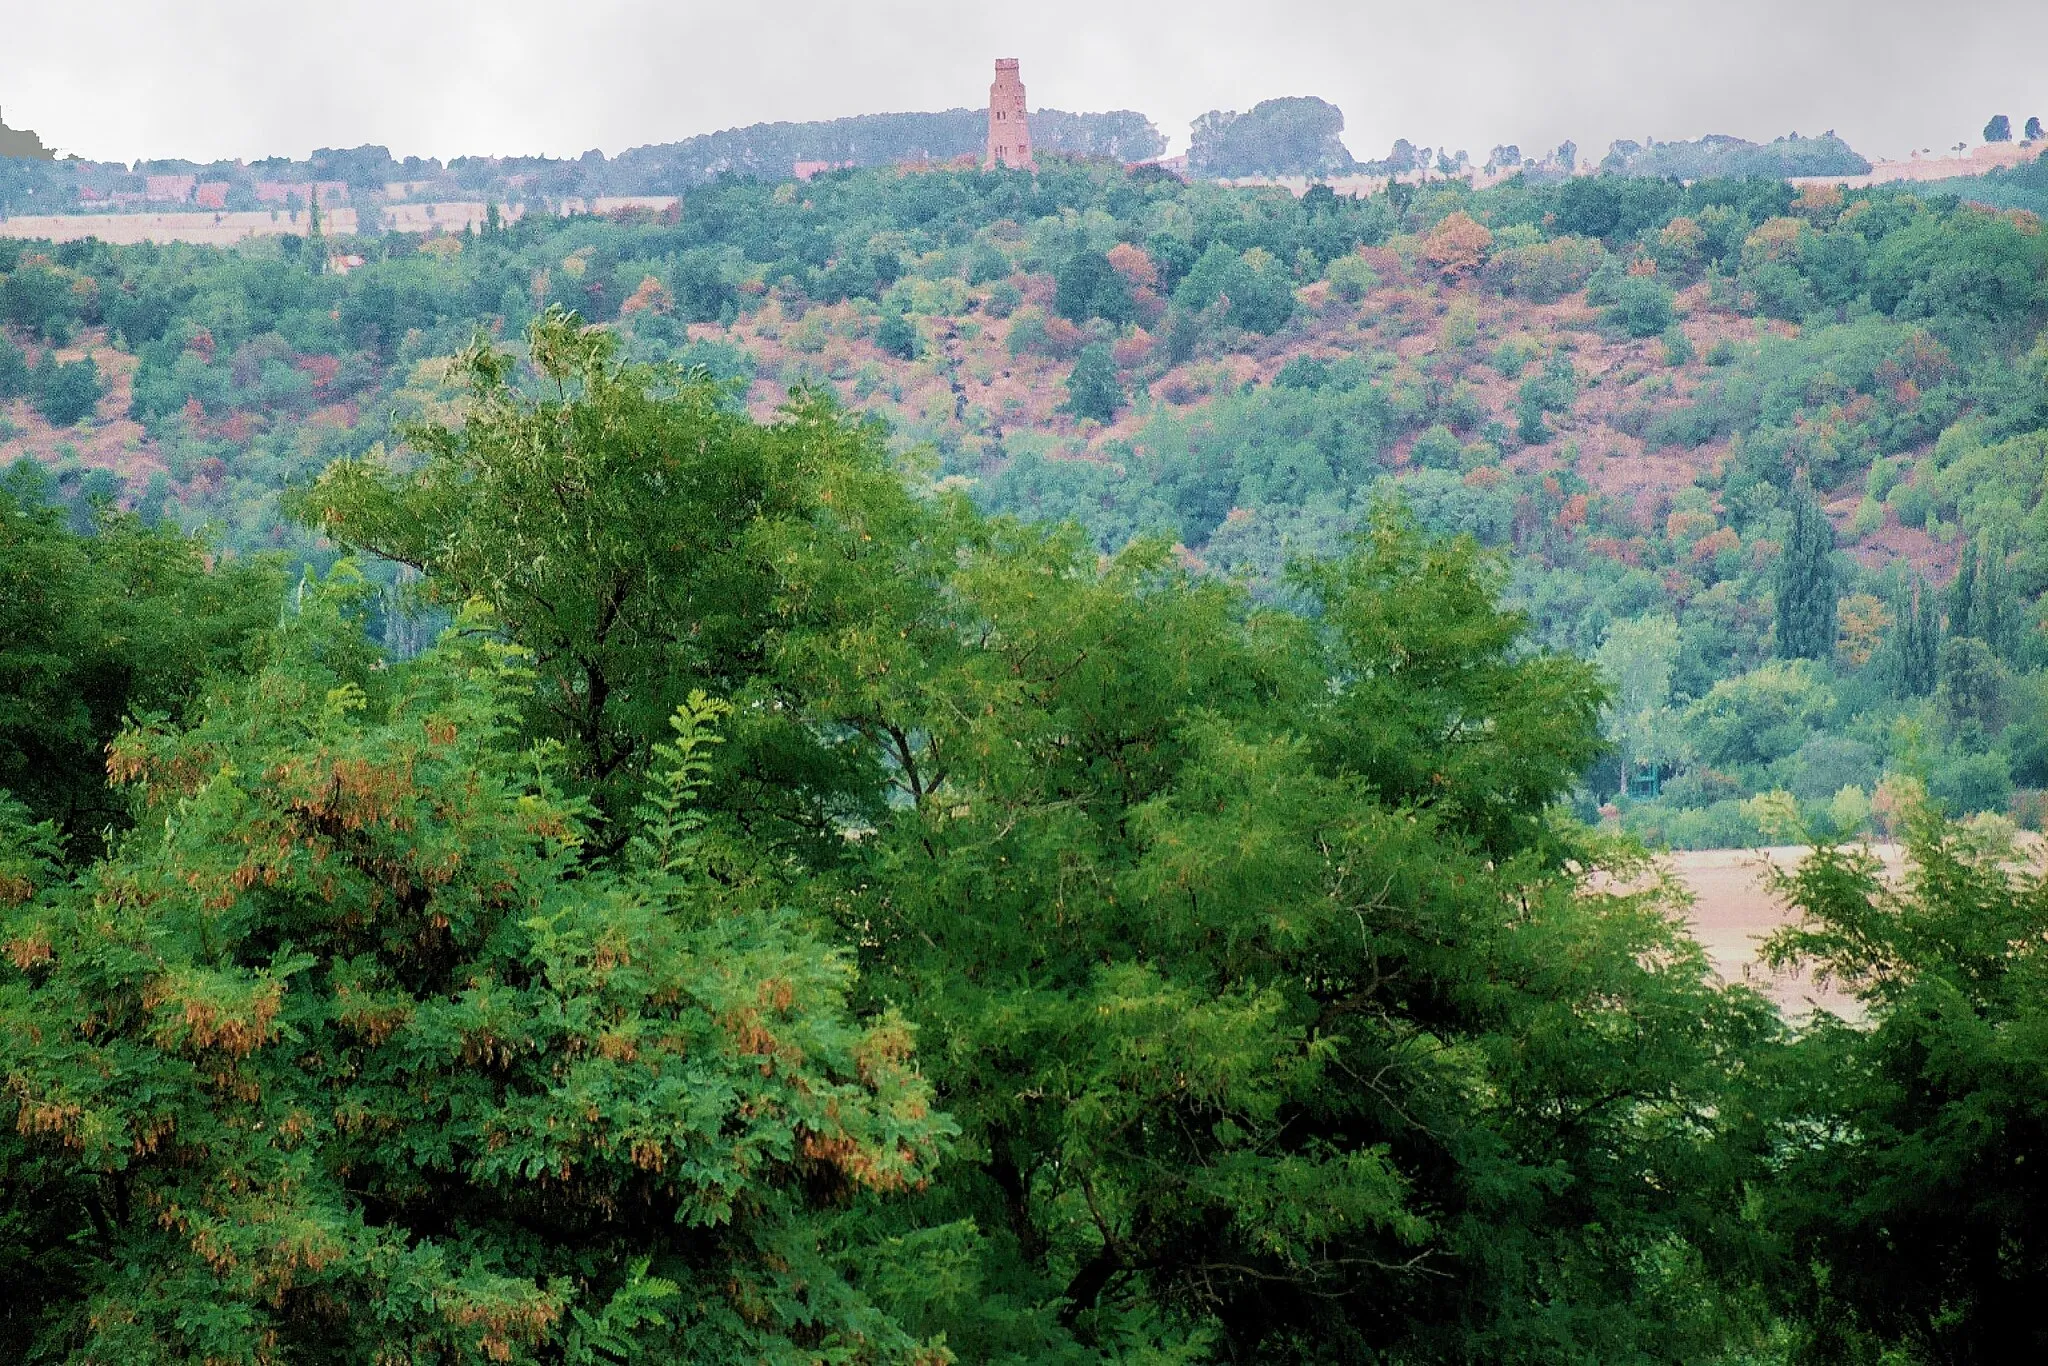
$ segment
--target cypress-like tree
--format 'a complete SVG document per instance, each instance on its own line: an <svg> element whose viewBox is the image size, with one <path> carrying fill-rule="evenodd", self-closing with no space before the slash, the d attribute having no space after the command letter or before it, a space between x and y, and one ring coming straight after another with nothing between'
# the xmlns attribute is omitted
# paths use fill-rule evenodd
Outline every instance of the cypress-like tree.
<svg viewBox="0 0 2048 1366"><path fill-rule="evenodd" d="M1909 590L1902 594L1896 614L1899 625L1897 641L1897 681L1900 694L1906 697L1928 696L1936 685L1940 625L1933 594L1916 572Z"/></svg>
<svg viewBox="0 0 2048 1366"><path fill-rule="evenodd" d="M1959 558L1957 571L1949 586L1946 596L1947 635L1952 638L1981 636L1976 617L1978 598L1978 550L1976 541L1972 539L1964 542Z"/></svg>
<svg viewBox="0 0 2048 1366"><path fill-rule="evenodd" d="M1823 660L1832 656L1836 635L1838 586L1832 560L1835 543L1835 531L1803 475L1794 486L1792 501L1793 523L1777 568L1775 592L1777 620L1777 650L1781 657Z"/></svg>
<svg viewBox="0 0 2048 1366"><path fill-rule="evenodd" d="M2017 647L2018 610L2014 597L2003 544L1994 542L1987 536L1981 540L1977 556L1977 575L1972 604L1972 623L1976 634L2002 658L2010 658Z"/></svg>

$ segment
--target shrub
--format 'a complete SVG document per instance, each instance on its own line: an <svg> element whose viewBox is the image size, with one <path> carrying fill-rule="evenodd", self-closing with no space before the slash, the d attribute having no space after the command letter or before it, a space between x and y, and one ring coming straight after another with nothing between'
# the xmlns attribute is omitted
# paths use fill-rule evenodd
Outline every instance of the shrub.
<svg viewBox="0 0 2048 1366"><path fill-rule="evenodd" d="M1901 525L1920 530L1927 526L1933 500L1928 490L1916 483L1895 485L1886 495L1886 501L1894 510Z"/></svg>
<svg viewBox="0 0 2048 1366"><path fill-rule="evenodd" d="M1227 299L1229 321L1250 331L1268 334L1278 330L1291 316L1294 304L1292 283L1287 273L1269 253L1256 249L1240 253L1219 241L1208 248L1175 291L1174 303L1192 311L1200 311Z"/></svg>
<svg viewBox="0 0 2048 1366"><path fill-rule="evenodd" d="M1376 288L1380 282L1377 274L1361 255L1348 254L1332 259L1324 271L1325 279L1330 283L1332 294L1349 302L1356 302Z"/></svg>
<svg viewBox="0 0 2048 1366"><path fill-rule="evenodd" d="M919 336L916 326L902 313L891 313L884 317L877 329L876 342L885 352L900 359L911 360L916 358L919 348Z"/></svg>
<svg viewBox="0 0 2048 1366"><path fill-rule="evenodd" d="M1634 338L1641 339L1659 335L1672 327L1674 319L1672 291L1653 275L1627 275L1615 284L1612 303L1608 305L1603 315L1604 322Z"/></svg>
<svg viewBox="0 0 2048 1366"><path fill-rule="evenodd" d="M1500 292L1540 303L1552 302L1581 288L1606 256L1599 242L1577 237L1562 237L1554 241L1537 245L1495 249L1483 277Z"/></svg>
<svg viewBox="0 0 2048 1366"><path fill-rule="evenodd" d="M1928 779L1928 792L1940 802L1952 817L1988 811L2003 811L2011 798L2013 787L2009 761L2004 753L1995 750L1976 754L1952 752L1932 766Z"/></svg>
<svg viewBox="0 0 2048 1366"><path fill-rule="evenodd" d="M1119 323L1128 322L1134 314L1130 286L1103 253L1083 249L1067 259L1057 270L1054 311L1061 317L1077 325L1098 317Z"/></svg>
<svg viewBox="0 0 2048 1366"><path fill-rule="evenodd" d="M96 364L90 357L68 363L57 363L52 353L46 351L32 375L31 401L38 413L54 426L68 426L83 420L93 413L104 394L104 387Z"/></svg>
<svg viewBox="0 0 2048 1366"><path fill-rule="evenodd" d="M1667 365L1676 368L1689 364L1695 357L1696 351L1683 329L1674 323L1665 330L1663 337L1664 360Z"/></svg>
<svg viewBox="0 0 2048 1366"><path fill-rule="evenodd" d="M1083 348L1067 380L1068 398L1064 408L1077 417L1090 418L1105 424L1112 422L1124 399L1111 351L1105 343L1096 342Z"/></svg>
<svg viewBox="0 0 2048 1366"><path fill-rule="evenodd" d="M994 284L984 307L989 316L1000 319L1008 317L1022 305L1023 296L1017 285L1006 279L1001 279Z"/></svg>
<svg viewBox="0 0 2048 1366"><path fill-rule="evenodd" d="M4 332L0 332L0 402L26 396L31 392L31 372L24 353Z"/></svg>
<svg viewBox="0 0 2048 1366"><path fill-rule="evenodd" d="M1419 468L1458 469L1463 452L1463 445L1449 427L1437 423L1419 435L1411 448L1411 460Z"/></svg>

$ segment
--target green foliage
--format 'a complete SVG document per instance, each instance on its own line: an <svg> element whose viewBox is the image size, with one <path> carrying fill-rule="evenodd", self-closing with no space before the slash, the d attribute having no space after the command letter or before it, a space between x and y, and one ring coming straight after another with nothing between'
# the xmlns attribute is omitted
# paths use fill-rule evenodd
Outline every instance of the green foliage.
<svg viewBox="0 0 2048 1366"><path fill-rule="evenodd" d="M30 378L30 398L37 412L53 426L70 426L92 415L105 392L95 360L88 356L72 362L59 363L51 351L46 350Z"/></svg>
<svg viewBox="0 0 2048 1366"><path fill-rule="evenodd" d="M1090 418L1105 424L1113 421L1125 398L1108 344L1097 342L1083 348L1068 376L1066 409L1077 417Z"/></svg>
<svg viewBox="0 0 2048 1366"><path fill-rule="evenodd" d="M808 734L779 700L814 631L830 637L891 595L896 538L921 516L867 428L815 394L798 394L777 424L757 426L708 377L621 364L611 335L582 329L574 316L552 313L533 325L528 346L546 394L529 397L510 358L477 341L457 361L470 393L461 427L418 426L407 434L426 459L405 475L370 459L336 462L296 505L338 540L428 573L428 599L456 606L474 597L489 602L508 633L532 651L547 685L531 699L529 725L568 746L570 770L611 816L631 811L652 746L666 735L668 718L695 688L742 706L714 800L738 805L796 839L831 847L833 818L861 809L875 794L863 751Z"/></svg>
<svg viewBox="0 0 2048 1366"><path fill-rule="evenodd" d="M1670 329L1674 317L1672 292L1657 276L1629 274L1614 287L1612 301L1605 310L1604 321L1629 336L1640 339L1660 335Z"/></svg>
<svg viewBox="0 0 2048 1366"><path fill-rule="evenodd" d="M20 466L0 483L0 787L25 804L31 821L55 820L82 853L96 849L103 827L126 825L127 805L107 790L104 750L131 714L180 715L212 678L233 675L261 656L263 631L273 622L284 588L274 565L233 561L208 573L201 545L169 529L148 529L113 511L101 511L96 535L80 536L65 527L59 509L45 505L28 466Z"/></svg>
<svg viewBox="0 0 2048 1366"><path fill-rule="evenodd" d="M146 724L115 742L110 767L149 815L74 887L53 888L4 912L13 965L0 969L0 1041L16 1123L0 1157L45 1243L9 1245L9 1283L35 1289L7 1325L16 1358L369 1361L425 1352L443 1360L756 1360L862 1344L860 1360L916 1360L919 1350L843 1273L865 1203L922 1180L948 1130L910 1066L905 1025L846 1014L851 967L767 899L718 883L676 839L603 871L580 863L589 838L580 807L552 783L548 755L510 742L529 677L517 652L477 640L476 623L394 677L364 667L345 587L309 591L269 667L214 699L183 732ZM703 773L689 758L716 713L699 697L682 716L662 797L687 803ZM671 835L682 812L664 811L648 839Z"/></svg>
<svg viewBox="0 0 2048 1366"><path fill-rule="evenodd" d="M1720 681L1691 708L1686 723L1701 759L1712 765L1725 768L1765 764L1796 752L1825 719L1836 698L1818 670L1807 660L1773 661L1747 673Z"/></svg>
<svg viewBox="0 0 2048 1366"><path fill-rule="evenodd" d="M1268 334L1277 331L1293 313L1293 284L1274 258L1265 253L1241 252L1219 242L1203 253L1174 292L1174 303L1197 312L1222 303L1229 321L1248 330Z"/></svg>
<svg viewBox="0 0 2048 1366"><path fill-rule="evenodd" d="M1191 172L1212 178L1266 175L1322 175L1350 171L1354 161L1340 139L1344 119L1339 109L1316 97L1287 97L1262 101L1246 113L1211 111L1193 123L1188 158Z"/></svg>
<svg viewBox="0 0 2048 1366"><path fill-rule="evenodd" d="M1867 1021L1858 1027L1826 1019L1802 1039L1786 1062L1783 1127L1804 1137L1784 1148L1784 1176L1762 1192L1766 1217L1786 1241L1780 1292L1828 1353L1872 1353L1887 1346L1914 1360L1992 1360L2043 1346L2026 1268L2038 1262L2041 1143L2037 1075L2044 1032L2038 944L2048 923L2048 900L2038 875L2019 870L1991 827L1959 828L1913 808L1903 827L1912 865L1903 883L1887 878L1867 851L1820 849L1782 887L1803 920L1772 939L1770 959L1821 967L1855 994Z"/></svg>
<svg viewBox="0 0 2048 1366"><path fill-rule="evenodd" d="M1791 526L1774 574L1778 653L1785 659L1831 659L1836 642L1839 589L1832 555L1836 544L1834 528L1804 479L1793 489Z"/></svg>
<svg viewBox="0 0 2048 1366"><path fill-rule="evenodd" d="M1084 249L1069 257L1055 273L1055 312L1075 324L1101 318L1116 323L1129 322L1133 315L1133 303L1128 285L1102 252Z"/></svg>
<svg viewBox="0 0 2048 1366"><path fill-rule="evenodd" d="M899 312L892 312L884 316L877 328L876 342L885 353L903 360L914 360L920 351L920 337L915 324L905 315Z"/></svg>
<svg viewBox="0 0 2048 1366"><path fill-rule="evenodd" d="M1226 589L1169 572L1158 546L1136 546L1105 565L1073 539L1019 534L966 564L955 590L987 624L968 636L957 699L928 712L919 764L951 756L944 785L862 846L872 860L843 916L864 928L869 983L950 1046L926 1057L978 1157L949 1180L949 1206L993 1231L1000 1295L951 1321L949 1343L986 1342L1016 1299L1053 1304L1081 1340L1103 1346L1207 1323L1237 1356L1293 1360L1386 1356L1544 1360L1564 1340L1597 1357L1663 1336L1622 1305L1657 1294L1662 1256L1689 1215L1607 1164L1694 1172L1703 1115L1714 1049L1764 1024L1753 1003L1714 992L1653 903L1616 899L1583 916L1543 811L1595 748L1600 689L1586 666L1522 651L1519 620L1492 602L1497 572L1467 544L1428 546L1400 516L1382 511L1352 557L1304 573L1325 630L1286 617L1242 616ZM1585 1020L1627 1017L1631 1043L1595 1044ZM1598 1099L1652 1085L1677 1108ZM1500 877L1511 879L1520 912L1499 916ZM1558 1199L1599 1217L1552 1221ZM1453 964L1484 961L1492 988Z"/></svg>

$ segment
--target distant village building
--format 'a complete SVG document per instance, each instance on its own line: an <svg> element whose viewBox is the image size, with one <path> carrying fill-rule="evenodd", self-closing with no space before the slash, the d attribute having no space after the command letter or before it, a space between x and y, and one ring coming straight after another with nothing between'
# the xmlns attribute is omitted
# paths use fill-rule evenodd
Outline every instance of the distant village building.
<svg viewBox="0 0 2048 1366"><path fill-rule="evenodd" d="M39 137L33 130L18 130L7 128L4 117L0 117L0 156L48 160L55 159L55 151L44 146Z"/></svg>
<svg viewBox="0 0 2048 1366"><path fill-rule="evenodd" d="M231 185L227 182L207 182L197 184L194 191L194 203L201 208L220 210L227 208L227 195Z"/></svg>
<svg viewBox="0 0 2048 1366"><path fill-rule="evenodd" d="M991 169L998 165L1013 169L1035 170L1029 129L1025 86L1021 82L1018 58L997 59L995 66L995 79L990 88L988 137L983 169Z"/></svg>
<svg viewBox="0 0 2048 1366"><path fill-rule="evenodd" d="M145 194L148 201L162 203L185 203L191 199L197 184L196 175L145 175Z"/></svg>

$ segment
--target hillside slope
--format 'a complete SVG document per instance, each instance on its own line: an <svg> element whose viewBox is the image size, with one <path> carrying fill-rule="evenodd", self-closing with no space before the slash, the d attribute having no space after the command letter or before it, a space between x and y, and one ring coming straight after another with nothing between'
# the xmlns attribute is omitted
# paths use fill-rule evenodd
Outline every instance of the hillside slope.
<svg viewBox="0 0 2048 1366"><path fill-rule="evenodd" d="M632 356L711 368L767 415L799 384L823 387L888 423L902 456L995 511L1078 521L1105 551L1146 533L1176 542L1188 563L1242 579L1254 597L1286 594L1288 562L1335 552L1378 499L1397 495L1426 527L1500 549L1540 644L1601 657L1617 682L1613 757L1588 774L1583 805L1677 844L1760 840L1789 811L1818 831L1882 827L1888 782L1924 781L1959 809L2035 813L2048 772L2040 601L2048 582L2048 353L2035 340L2048 309L2048 245L2035 218L1897 190L1585 177L1559 184L1397 186L1370 199L1194 184L1109 163L1050 159L1037 175L946 170L833 173L806 186L727 184L694 193L676 214L525 221L498 232L313 243L287 238L230 249L0 245L13 362L0 459L33 456L58 496L80 505L119 486L143 513L207 527L229 547L330 554L279 513L282 490L451 403L441 360L481 329L511 343L538 309L562 305L617 333ZM109 390L82 426L51 427L36 396L49 363L95 354ZM346 277L324 269L343 254L364 258Z"/></svg>

